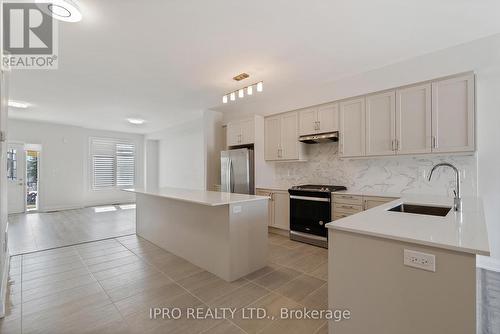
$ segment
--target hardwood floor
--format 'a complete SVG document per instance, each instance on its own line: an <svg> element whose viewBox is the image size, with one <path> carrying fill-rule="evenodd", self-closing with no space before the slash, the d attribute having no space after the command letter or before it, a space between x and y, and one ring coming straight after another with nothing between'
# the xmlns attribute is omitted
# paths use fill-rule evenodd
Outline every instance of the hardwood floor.
<svg viewBox="0 0 500 334"><path fill-rule="evenodd" d="M87 208L46 213L33 213L9 215L9 249L11 255L15 255L92 241L128 235L135 233L135 204L124 204L122 205L91 207Z"/></svg>
<svg viewBox="0 0 500 334"><path fill-rule="evenodd" d="M327 262L327 250L294 242L278 235L269 235L270 265L242 279L229 283L174 255L134 235L16 256L12 258L9 283L7 316L0 323L0 333L228 333L327 333L326 320L298 320L244 319L238 310L234 318L195 320L183 318L176 320L150 320L150 307L233 307L239 310L243 307L264 307L271 315L278 316L281 307L326 309L327 305L326 270Z"/></svg>

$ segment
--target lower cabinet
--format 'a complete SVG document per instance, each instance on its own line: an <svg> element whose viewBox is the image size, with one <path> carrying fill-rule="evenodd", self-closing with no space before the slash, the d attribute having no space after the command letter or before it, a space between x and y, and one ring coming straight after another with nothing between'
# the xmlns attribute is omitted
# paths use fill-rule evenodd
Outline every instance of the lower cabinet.
<svg viewBox="0 0 500 334"><path fill-rule="evenodd" d="M289 213L290 215L289 196L288 191L275 190L263 189L257 189L256 192L257 195L270 197L268 208L269 212L269 218L268 225L274 228L277 228L289 231Z"/></svg>
<svg viewBox="0 0 500 334"><path fill-rule="evenodd" d="M359 195L339 194L332 194L333 205L332 206L332 219L335 220L340 219L383 204L391 201L397 199L393 197L363 196Z"/></svg>

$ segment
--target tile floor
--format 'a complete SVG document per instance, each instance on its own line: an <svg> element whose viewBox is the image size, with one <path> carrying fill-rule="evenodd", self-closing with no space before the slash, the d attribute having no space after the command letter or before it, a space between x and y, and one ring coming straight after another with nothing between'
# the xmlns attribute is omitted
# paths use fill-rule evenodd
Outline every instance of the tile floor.
<svg viewBox="0 0 500 334"><path fill-rule="evenodd" d="M299 320L243 319L240 312L236 312L237 317L214 320L168 320L162 319L150 320L149 307L233 307L239 309L243 307L264 307L270 315L277 316L281 307L327 309L327 250L291 241L287 238L270 233L269 238L269 266L234 282L228 283L192 264L134 235L66 247L12 257L8 295L8 314L0 323L0 333L213 333L327 333L326 321L320 320Z"/></svg>
<svg viewBox="0 0 500 334"><path fill-rule="evenodd" d="M9 245L10 253L14 255L43 250L85 242L133 234L135 233L135 205L124 204L120 205L95 207L46 213L13 214L9 216Z"/></svg>

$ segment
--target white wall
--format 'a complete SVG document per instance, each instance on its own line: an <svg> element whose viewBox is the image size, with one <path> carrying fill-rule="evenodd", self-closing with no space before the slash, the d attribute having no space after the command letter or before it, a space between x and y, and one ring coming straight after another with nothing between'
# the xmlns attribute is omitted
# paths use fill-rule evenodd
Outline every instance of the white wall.
<svg viewBox="0 0 500 334"><path fill-rule="evenodd" d="M223 145L222 130L222 115L218 112L207 110L199 112L197 118L148 135L146 140L159 140L159 187L172 187L196 189L212 189L213 185L217 183L220 178L219 155Z"/></svg>
<svg viewBox="0 0 500 334"><path fill-rule="evenodd" d="M4 141L0 141L0 318L5 314L5 302L7 286L6 286L8 270L8 255L5 251L8 242L5 238L7 234L6 232L8 215L7 214L7 171L6 173L7 163L6 153L7 151L7 143ZM7 75L2 71L0 71L0 131L7 133L7 103L8 99L7 82Z"/></svg>
<svg viewBox="0 0 500 334"><path fill-rule="evenodd" d="M146 179L145 184L146 188L150 189L154 189L159 187L159 140L146 140L145 147L145 164L146 176L145 174Z"/></svg>
<svg viewBox="0 0 500 334"><path fill-rule="evenodd" d="M206 173L205 158L205 142L203 113L200 111L199 118L183 123L182 123L158 132L153 133L147 136L147 139L154 139L159 140L159 183L160 187L172 187L198 189L205 189L206 184L205 171Z"/></svg>
<svg viewBox="0 0 500 334"><path fill-rule="evenodd" d="M302 87L296 90L292 85L284 96L274 96L274 101L258 107L258 114L266 115L305 107L392 88L413 83L474 70L477 75L477 175L472 175L477 181L477 191L479 196L483 198L492 254L500 262L500 178L498 174L500 167L500 151L497 146L500 141L500 113L499 109L500 103L500 34L489 37L404 61L381 68L345 78L304 91ZM236 118L243 118L256 112L255 106L242 104L240 112L225 114L224 122ZM277 178L273 174L272 179Z"/></svg>
<svg viewBox="0 0 500 334"><path fill-rule="evenodd" d="M206 149L206 188L209 190L213 190L215 185L220 183L220 151L226 149L224 148L225 142L224 133L222 130L222 114L218 112L208 110L204 112L204 126Z"/></svg>
<svg viewBox="0 0 500 334"><path fill-rule="evenodd" d="M95 191L91 189L90 176L89 141L90 137L106 137L126 139L135 142L137 151L136 160L136 186L143 186L144 182L143 143L143 135L88 129L80 127L40 122L25 121L10 119L8 124L9 132L9 141L17 141L29 144L40 144L42 148L40 160L39 199L40 210L44 211L57 210L104 204L134 201L134 195L118 190L105 190Z"/></svg>

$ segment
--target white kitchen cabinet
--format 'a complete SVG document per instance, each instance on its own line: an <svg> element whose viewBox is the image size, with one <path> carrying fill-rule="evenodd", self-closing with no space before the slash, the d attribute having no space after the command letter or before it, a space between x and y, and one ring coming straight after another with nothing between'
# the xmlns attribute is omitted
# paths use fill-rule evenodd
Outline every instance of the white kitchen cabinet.
<svg viewBox="0 0 500 334"><path fill-rule="evenodd" d="M308 109L300 110L299 113L299 134L302 135L306 135L315 134L317 130L317 110L314 108L310 108Z"/></svg>
<svg viewBox="0 0 500 334"><path fill-rule="evenodd" d="M268 226L272 226L274 223L274 208L273 197L273 193L271 190L261 189L256 189L256 195L259 196L266 196L270 198L268 202Z"/></svg>
<svg viewBox="0 0 500 334"><path fill-rule="evenodd" d="M318 107L317 113L318 127L318 133L325 133L330 132L339 131L339 124L338 117L339 119L338 110L338 103L333 103L331 104L323 105Z"/></svg>
<svg viewBox="0 0 500 334"><path fill-rule="evenodd" d="M395 136L396 132L395 127L395 119L396 115L395 108L395 91L385 92L385 93L370 95L366 97L366 156L389 155L394 155L396 151L395 140Z"/></svg>
<svg viewBox="0 0 500 334"><path fill-rule="evenodd" d="M363 196L363 209L366 210L370 209L389 202L394 200L397 198L391 197L370 196Z"/></svg>
<svg viewBox="0 0 500 334"><path fill-rule="evenodd" d="M289 211L290 213L289 195L287 191L281 190L257 189L256 192L257 195L266 196L270 197L268 208L269 216L268 226L285 230L289 230Z"/></svg>
<svg viewBox="0 0 500 334"><path fill-rule="evenodd" d="M227 145L230 146L246 145L253 144L255 140L255 120L253 119L249 119L231 122L227 126Z"/></svg>
<svg viewBox="0 0 500 334"><path fill-rule="evenodd" d="M289 225L290 203L289 196L288 192L273 192L274 220L273 227L282 229L289 230Z"/></svg>
<svg viewBox="0 0 500 334"><path fill-rule="evenodd" d="M431 152L431 84L422 84L396 90L396 146L397 154L419 154Z"/></svg>
<svg viewBox="0 0 500 334"><path fill-rule="evenodd" d="M298 140L298 115L297 111L292 113L288 113L283 115L281 121L281 147L280 158L284 160L292 160L299 159L299 147L300 143Z"/></svg>
<svg viewBox="0 0 500 334"><path fill-rule="evenodd" d="M298 142L298 112L291 112L287 113L265 118L265 160L277 161L282 160L302 160L304 155L303 150L303 143Z"/></svg>
<svg viewBox="0 0 500 334"><path fill-rule="evenodd" d="M265 148L264 146L265 154L265 160L280 160L281 135L281 116L274 116L265 118L265 125L264 129L265 133Z"/></svg>
<svg viewBox="0 0 500 334"><path fill-rule="evenodd" d="M474 74L467 75L438 81L432 83L432 152L456 152L473 151L475 146L474 141L474 111L475 107L474 94Z"/></svg>
<svg viewBox="0 0 500 334"><path fill-rule="evenodd" d="M365 97L345 101L340 103L340 147L339 152L341 157L359 157L365 155L365 121L366 123L365 114Z"/></svg>
<svg viewBox="0 0 500 334"><path fill-rule="evenodd" d="M341 219L346 217L375 207L386 203L394 200L397 198L391 197L373 196L353 195L349 194L333 193L332 198L333 205L332 206L332 214L333 220Z"/></svg>
<svg viewBox="0 0 500 334"><path fill-rule="evenodd" d="M307 135L331 132L338 131L338 105L339 104L335 103L328 104L319 106L305 109L299 111L299 135Z"/></svg>

